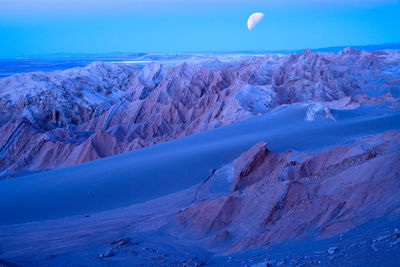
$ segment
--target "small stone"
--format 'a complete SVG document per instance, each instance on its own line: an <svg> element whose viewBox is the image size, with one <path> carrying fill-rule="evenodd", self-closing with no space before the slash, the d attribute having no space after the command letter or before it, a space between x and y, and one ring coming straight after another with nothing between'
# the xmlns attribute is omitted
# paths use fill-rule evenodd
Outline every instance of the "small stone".
<svg viewBox="0 0 400 267"><path fill-rule="evenodd" d="M123 246L128 244L130 240L129 238L124 238L120 239L116 239L108 242L110 245Z"/></svg>
<svg viewBox="0 0 400 267"><path fill-rule="evenodd" d="M47 259L52 259L56 257L55 255L49 255L48 254Z"/></svg>
<svg viewBox="0 0 400 267"><path fill-rule="evenodd" d="M344 234L340 234L342 235L339 235L339 240L343 240Z"/></svg>
<svg viewBox="0 0 400 267"><path fill-rule="evenodd" d="M266 259L265 264L266 267L271 267L276 264L276 261L274 260L270 260Z"/></svg>
<svg viewBox="0 0 400 267"><path fill-rule="evenodd" d="M379 250L376 248L374 244L372 244L371 247L372 250L377 251Z"/></svg>
<svg viewBox="0 0 400 267"><path fill-rule="evenodd" d="M329 248L327 252L328 252L328 254L332 255L336 253L339 249L336 247L332 247L330 248Z"/></svg>
<svg viewBox="0 0 400 267"><path fill-rule="evenodd" d="M85 214L84 217L85 218L87 218L91 216L89 214Z"/></svg>
<svg viewBox="0 0 400 267"><path fill-rule="evenodd" d="M231 256L227 259L232 260L232 257Z"/></svg>
<svg viewBox="0 0 400 267"><path fill-rule="evenodd" d="M103 253L101 253L99 257L102 258L110 257L115 256L115 253L111 250L109 250Z"/></svg>

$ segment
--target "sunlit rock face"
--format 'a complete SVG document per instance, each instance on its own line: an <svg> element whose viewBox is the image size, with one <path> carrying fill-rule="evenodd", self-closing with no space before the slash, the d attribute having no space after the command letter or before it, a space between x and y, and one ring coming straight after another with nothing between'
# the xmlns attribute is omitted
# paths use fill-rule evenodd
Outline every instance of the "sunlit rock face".
<svg viewBox="0 0 400 267"><path fill-rule="evenodd" d="M106 63L96 62L86 67L45 73L41 72L16 75L0 79L0 174L2 178L31 172L68 166L133 150L239 121L249 117L268 112L281 105L302 102L314 102L321 106L329 117L329 109L347 109L370 103L383 103L397 108L400 91L400 51L363 52L348 48L338 54L328 53L314 53L308 49L301 53L279 56L272 54L227 62L216 61L192 64L166 65L151 63L141 69L129 64Z"/></svg>

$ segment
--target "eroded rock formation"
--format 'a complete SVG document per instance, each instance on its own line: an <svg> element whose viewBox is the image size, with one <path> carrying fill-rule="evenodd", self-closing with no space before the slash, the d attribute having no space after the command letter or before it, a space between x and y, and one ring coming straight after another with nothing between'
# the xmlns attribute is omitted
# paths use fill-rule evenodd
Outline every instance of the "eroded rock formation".
<svg viewBox="0 0 400 267"><path fill-rule="evenodd" d="M399 216L400 197L398 193L400 186L399 176L400 172L400 132L394 130L375 136L364 137L347 145L339 146L317 153L302 153L290 150L279 154L269 151L265 142L257 144L230 164L217 171L203 184L199 186L197 197L191 205L177 213L176 217L183 228L187 230L188 235L205 241L210 246L222 246L225 251L238 252L251 248L266 247L270 244L295 239L328 237L345 232L372 219L391 216ZM222 171L232 167L232 172Z"/></svg>
<svg viewBox="0 0 400 267"><path fill-rule="evenodd" d="M175 66L150 63L140 70L133 65L97 62L86 67L46 73L42 72L16 75L0 79L0 178L28 172L68 166L140 148L239 121L258 114L267 112L280 105L301 102L312 102L321 103L328 113L330 108L353 108L363 103L384 102L398 106L400 75L400 55L397 51L365 52L348 48L338 54L328 53L314 53L307 49L302 53L282 56L268 55L224 63L218 61L193 64L185 63Z"/></svg>

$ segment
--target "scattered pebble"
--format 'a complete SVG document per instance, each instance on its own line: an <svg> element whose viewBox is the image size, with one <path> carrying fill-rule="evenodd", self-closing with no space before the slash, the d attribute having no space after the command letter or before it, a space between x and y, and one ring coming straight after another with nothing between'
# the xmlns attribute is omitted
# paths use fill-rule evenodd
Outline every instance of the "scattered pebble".
<svg viewBox="0 0 400 267"><path fill-rule="evenodd" d="M376 248L374 244L372 244L371 247L372 250L377 251L379 250Z"/></svg>
<svg viewBox="0 0 400 267"><path fill-rule="evenodd" d="M336 247L332 247L330 248L329 248L327 252L328 252L328 254L332 255L336 253L339 249Z"/></svg>
<svg viewBox="0 0 400 267"><path fill-rule="evenodd" d="M395 228L394 232L397 239L398 238L400 237L400 233L399 229Z"/></svg>
<svg viewBox="0 0 400 267"><path fill-rule="evenodd" d="M105 252L100 254L99 257L102 258L110 257L115 256L115 253L111 250L109 250Z"/></svg>
<svg viewBox="0 0 400 267"><path fill-rule="evenodd" d="M130 240L129 238L124 238L120 239L116 239L108 242L108 244L113 245L119 246L123 246L128 244Z"/></svg>
<svg viewBox="0 0 400 267"><path fill-rule="evenodd" d="M265 263L267 267L272 267L270 266L276 265L276 261L274 260L268 260L268 258L265 262Z"/></svg>

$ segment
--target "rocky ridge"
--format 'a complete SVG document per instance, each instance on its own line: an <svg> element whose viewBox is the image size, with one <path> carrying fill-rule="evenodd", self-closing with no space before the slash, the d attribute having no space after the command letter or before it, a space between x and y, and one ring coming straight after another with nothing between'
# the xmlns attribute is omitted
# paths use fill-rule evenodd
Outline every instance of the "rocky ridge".
<svg viewBox="0 0 400 267"><path fill-rule="evenodd" d="M354 142L336 147L317 153L306 153L289 150L280 154L269 151L265 142L258 143L231 163L218 170L198 189L200 193L191 205L177 213L176 217L178 221L190 234L201 240L206 240L207 244L216 247L220 247L229 252L239 252L249 248L268 247L273 244L289 240L300 240L308 238L326 238L344 233L373 219L400 215L399 210L400 199L397 193L400 187L399 177L400 169L397 163L400 159L400 137L398 129L375 136L364 137Z"/></svg>
<svg viewBox="0 0 400 267"><path fill-rule="evenodd" d="M252 116L268 112L281 105L302 102L316 102L329 113L329 109L354 108L361 104L383 102L390 106L397 107L400 87L400 54L396 51L365 52L348 48L338 54L328 53L314 53L308 49L301 53L281 56L272 54L229 62L213 61L195 64L163 65L153 62L140 69L130 64L105 63L97 62L83 68L75 68L63 71L33 73L16 75L0 79L0 165L1 177L10 177L37 171L68 166L133 150L239 121Z"/></svg>

